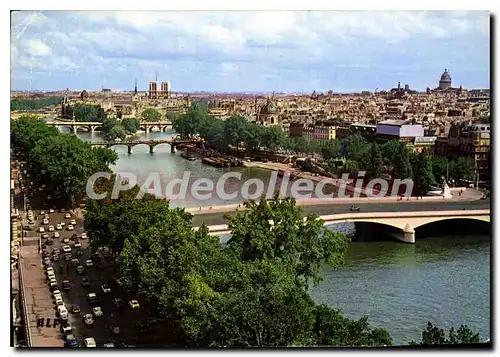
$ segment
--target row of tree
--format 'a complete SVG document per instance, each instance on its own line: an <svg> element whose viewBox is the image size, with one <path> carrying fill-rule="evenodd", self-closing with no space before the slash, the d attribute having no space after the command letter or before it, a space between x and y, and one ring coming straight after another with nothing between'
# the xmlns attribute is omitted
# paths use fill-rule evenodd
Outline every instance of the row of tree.
<svg viewBox="0 0 500 357"><path fill-rule="evenodd" d="M74 113L74 117L75 121L84 122L102 122L106 120L103 110L99 105L96 105L84 103L75 103L72 107ZM140 117L142 121L153 122L157 121L161 121L161 113L157 109L153 108L149 108L142 111Z"/></svg>
<svg viewBox="0 0 500 357"><path fill-rule="evenodd" d="M88 178L96 172L109 171L109 165L116 162L117 156L114 151L104 148L94 148L87 142L81 140L73 135L63 134L53 127L49 127L44 120L29 116L24 116L16 120L11 120L11 144L20 159L25 162L24 167L28 172L36 187L41 188L56 201L64 205L68 204L74 207L85 195L85 188Z"/></svg>
<svg viewBox="0 0 500 357"><path fill-rule="evenodd" d="M133 135L139 130L140 126L140 121L135 118L126 118L119 120L115 118L109 118L104 120L103 125L103 133L107 139L114 140L118 138L122 140L126 138L128 134L129 135Z"/></svg>
<svg viewBox="0 0 500 357"><path fill-rule="evenodd" d="M42 109L51 106L57 105L61 103L63 98L59 97L47 97L49 98L31 99L15 99L11 100L11 111L22 110L33 110Z"/></svg>
<svg viewBox="0 0 500 357"><path fill-rule="evenodd" d="M172 331L166 333L172 346L223 347L334 346L384 346L393 344L389 331L370 327L365 316L357 321L343 316L340 311L315 303L309 295L309 286L321 281L324 263L336 268L343 264L349 240L340 233L327 230L315 215L310 215L304 222L301 210L292 199L252 202L246 203L248 210L231 217L228 223L233 235L226 245L221 245L218 237L209 235L205 225L196 231L192 227L192 215L180 208L170 208L168 202L146 194L142 200L135 199L138 187L130 191L120 193L119 200L103 200L89 202L85 216L85 226L93 249L103 246L110 246L113 256L120 256L118 282L124 289L142 295L151 307L156 307L156 313L169 321ZM479 342L478 338L445 340L440 339L440 331L431 330L430 334L426 331L422 343L462 343ZM98 192L110 190L109 182L99 182ZM464 326L459 332L459 336L471 336L463 333Z"/></svg>

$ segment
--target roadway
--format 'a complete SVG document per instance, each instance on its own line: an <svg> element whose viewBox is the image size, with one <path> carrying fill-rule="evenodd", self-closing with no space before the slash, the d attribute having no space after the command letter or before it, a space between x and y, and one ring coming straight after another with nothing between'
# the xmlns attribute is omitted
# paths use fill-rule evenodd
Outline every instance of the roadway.
<svg viewBox="0 0 500 357"><path fill-rule="evenodd" d="M361 203L355 205L360 207L360 212L392 212L399 211L403 212L416 211L432 211L455 210L471 210L490 209L490 199L485 200L465 201L454 201L450 200L444 201L412 202L398 201L400 202L368 203ZM305 215L313 213L320 215L327 215L345 213L350 212L351 202L344 204L340 204L324 205L324 204L304 206L301 207ZM225 215L231 216L231 214L217 212L219 213L206 213L193 216L193 226L200 226L204 223L209 226L226 224L227 222Z"/></svg>

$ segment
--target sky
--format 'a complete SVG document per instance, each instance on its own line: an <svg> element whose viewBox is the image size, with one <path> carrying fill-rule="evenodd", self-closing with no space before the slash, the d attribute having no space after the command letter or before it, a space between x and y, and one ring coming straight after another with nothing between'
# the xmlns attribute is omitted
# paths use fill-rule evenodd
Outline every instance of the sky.
<svg viewBox="0 0 500 357"><path fill-rule="evenodd" d="M445 68L449 70L454 86L468 88L490 88L490 14L484 11L398 11L146 11L19 11L11 14L11 90L98 90L103 87L115 90L133 90L136 78L139 91L145 91L157 73L158 81L169 81L173 91L248 92L350 92L390 89L400 82L418 90L437 87L439 79Z"/></svg>

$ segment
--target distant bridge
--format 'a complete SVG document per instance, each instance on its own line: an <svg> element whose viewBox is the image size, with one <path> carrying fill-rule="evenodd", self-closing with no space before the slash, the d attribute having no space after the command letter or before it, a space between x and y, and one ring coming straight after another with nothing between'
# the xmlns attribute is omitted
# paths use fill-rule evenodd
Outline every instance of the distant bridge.
<svg viewBox="0 0 500 357"><path fill-rule="evenodd" d="M354 212L320 216L319 218L325 222L325 225L338 223L353 222L359 222L376 223L397 228L401 231L390 234L395 238L407 243L415 243L415 229L424 225L435 222L453 219L471 219L490 223L490 209L468 210L463 210L439 211L388 212L376 212L360 213ZM230 234L231 232L227 224L208 226L209 232L216 235Z"/></svg>
<svg viewBox="0 0 500 357"><path fill-rule="evenodd" d="M96 131L102 131L102 122L87 122L65 121L55 121L53 122L47 122L47 125L52 126L61 127L65 127L69 128L72 133L76 134L79 128L85 129L87 131L92 133ZM172 126L172 122L168 121L160 121L158 122L140 122L140 130L144 130L147 134L151 131L156 128L159 132L165 132L168 128Z"/></svg>
<svg viewBox="0 0 500 357"><path fill-rule="evenodd" d="M129 155L134 147L141 144L149 146L150 153L154 153L155 146L162 144L166 144L170 145L172 154L176 151L176 146L182 144L196 144L201 145L205 141L202 139L188 139L184 140L176 139L159 139L157 140L142 140L126 141L118 142L114 141L104 142L89 142L93 146L104 147L108 148L114 146L127 146Z"/></svg>

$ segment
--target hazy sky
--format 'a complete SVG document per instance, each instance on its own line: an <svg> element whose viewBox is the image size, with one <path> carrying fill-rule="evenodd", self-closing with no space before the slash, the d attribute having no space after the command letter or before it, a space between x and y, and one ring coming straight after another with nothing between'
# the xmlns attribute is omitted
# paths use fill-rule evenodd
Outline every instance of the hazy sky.
<svg viewBox="0 0 500 357"><path fill-rule="evenodd" d="M435 88L444 68L449 68L454 85L469 88L489 87L490 43L488 12L422 12L404 11L398 12L376 11L356 12L344 11L256 12L230 11L187 12L181 11L159 12L96 11L92 12L65 11L23 12L12 13L11 32L12 90L94 89L102 87L132 91L137 78L139 90L147 90L148 81L153 80L157 71L159 81L169 80L174 91L252 91L307 92L332 90L341 92L392 88L399 81L416 89Z"/></svg>

